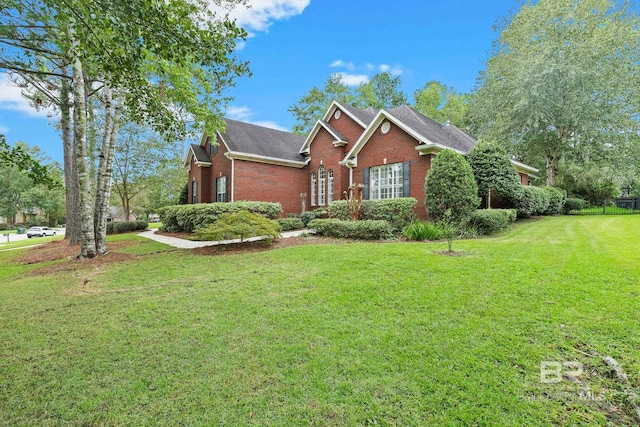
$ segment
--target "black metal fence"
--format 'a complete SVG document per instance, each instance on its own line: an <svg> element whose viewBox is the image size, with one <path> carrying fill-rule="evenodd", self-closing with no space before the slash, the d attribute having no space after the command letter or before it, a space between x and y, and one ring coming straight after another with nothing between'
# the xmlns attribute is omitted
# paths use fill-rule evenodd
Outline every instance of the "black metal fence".
<svg viewBox="0 0 640 427"><path fill-rule="evenodd" d="M600 206L592 206L579 210L570 211L571 214L584 215L615 215L636 214L640 214L640 197L624 197L621 198L606 200Z"/></svg>

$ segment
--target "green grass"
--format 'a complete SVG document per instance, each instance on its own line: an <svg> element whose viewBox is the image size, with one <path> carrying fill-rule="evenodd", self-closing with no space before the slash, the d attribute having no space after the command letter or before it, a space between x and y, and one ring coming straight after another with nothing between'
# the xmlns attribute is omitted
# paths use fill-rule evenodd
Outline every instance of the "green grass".
<svg viewBox="0 0 640 427"><path fill-rule="evenodd" d="M271 425L284 426L419 425L633 425L636 421L622 394L622 387L607 377L600 355L611 355L623 366L636 390L640 389L640 284L639 217L571 217L522 222L510 233L497 238L454 242L454 249L464 254L456 257L439 255L447 243L353 243L303 246L241 255L208 257L173 249L129 234L114 236L109 240L133 239L135 244L121 251L136 255L133 261L100 266L88 265L75 272L35 276L28 274L35 266L19 266L12 261L23 251L0 252L0 425ZM539 364L543 361L579 361L586 367L581 383L541 384ZM579 389L589 387L596 399L580 398Z"/></svg>
<svg viewBox="0 0 640 427"><path fill-rule="evenodd" d="M148 229L159 229L162 225L162 223L160 222L151 222L153 223L148 223Z"/></svg>

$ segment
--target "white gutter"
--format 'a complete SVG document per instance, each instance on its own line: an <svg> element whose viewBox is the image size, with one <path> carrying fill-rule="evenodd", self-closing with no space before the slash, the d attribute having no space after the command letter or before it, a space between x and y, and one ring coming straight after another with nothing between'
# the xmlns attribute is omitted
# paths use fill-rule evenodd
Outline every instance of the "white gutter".
<svg viewBox="0 0 640 427"><path fill-rule="evenodd" d="M299 161L283 159L266 156L259 155L240 152L228 151L225 155L227 158L232 159L251 161L260 163L264 163L285 166L300 168L305 167L309 163L310 159L308 159L305 161Z"/></svg>

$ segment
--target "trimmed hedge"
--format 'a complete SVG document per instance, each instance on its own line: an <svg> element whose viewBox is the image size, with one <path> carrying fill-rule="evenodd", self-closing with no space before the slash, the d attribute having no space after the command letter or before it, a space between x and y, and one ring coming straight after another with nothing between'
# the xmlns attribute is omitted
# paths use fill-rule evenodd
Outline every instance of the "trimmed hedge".
<svg viewBox="0 0 640 427"><path fill-rule="evenodd" d="M107 234L115 234L146 230L148 227L148 223L144 221L129 221L127 222L111 222L107 223L107 228L106 230Z"/></svg>
<svg viewBox="0 0 640 427"><path fill-rule="evenodd" d="M160 219L163 225L163 230L170 232L192 232L197 228L201 228L213 223L224 213L233 213L243 210L263 216L269 219L275 219L279 217L282 212L282 206L278 203L246 201L239 201L237 202L220 202L204 204L195 204L167 206L159 209Z"/></svg>
<svg viewBox="0 0 640 427"><path fill-rule="evenodd" d="M509 226L509 224L515 221L516 215L515 210L507 209L481 209L472 213L469 223L475 228L479 234L487 236L495 234L504 230Z"/></svg>
<svg viewBox="0 0 640 427"><path fill-rule="evenodd" d="M303 229L305 226L304 222L299 218L294 218L291 217L287 218L281 218L277 219L277 221L281 227L282 231L287 231Z"/></svg>
<svg viewBox="0 0 640 427"><path fill-rule="evenodd" d="M391 226L394 232L398 232L415 220L416 216L414 210L417 203L417 199L409 197L410 198L402 198L378 200L364 200L362 205L361 220L383 220L388 222ZM346 200L339 200L331 203L328 208L330 218L347 221L351 219Z"/></svg>
<svg viewBox="0 0 640 427"><path fill-rule="evenodd" d="M554 187L550 186L541 187L549 194L549 205L543 214L550 215L557 215L561 213L565 202L565 194L560 190Z"/></svg>
<svg viewBox="0 0 640 427"><path fill-rule="evenodd" d="M536 215L541 215L546 211L549 206L549 193L540 187L530 186L523 186L523 197L518 202L517 210L518 216L525 218Z"/></svg>
<svg viewBox="0 0 640 427"><path fill-rule="evenodd" d="M571 211L578 211L583 209L587 206L587 202L583 199L579 198L567 198L564 205L563 210L565 214L570 214Z"/></svg>
<svg viewBox="0 0 640 427"><path fill-rule="evenodd" d="M356 221L333 219L314 219L307 225L311 228L319 235L328 237L357 239L368 240L378 240L393 238L393 230L391 226L387 221L381 220L366 220Z"/></svg>
<svg viewBox="0 0 640 427"><path fill-rule="evenodd" d="M311 220L316 219L316 215L314 212L310 211L305 211L300 214L300 218L304 224L305 228Z"/></svg>

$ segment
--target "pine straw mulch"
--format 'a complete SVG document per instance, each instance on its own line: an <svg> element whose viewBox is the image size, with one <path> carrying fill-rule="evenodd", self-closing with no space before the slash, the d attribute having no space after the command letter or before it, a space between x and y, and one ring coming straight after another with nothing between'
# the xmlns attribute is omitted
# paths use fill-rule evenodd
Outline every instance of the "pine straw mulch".
<svg viewBox="0 0 640 427"><path fill-rule="evenodd" d="M266 251L291 247L315 244L340 244L351 243L347 240L310 236L308 237L300 237L282 238L275 240L271 245L265 241L260 241L239 243L211 246L200 248L192 249L193 253L200 255L212 256ZM166 235L175 235L166 233Z"/></svg>
<svg viewBox="0 0 640 427"><path fill-rule="evenodd" d="M108 252L104 255L89 259L79 260L80 248L79 244L71 246L67 240L55 241L28 249L25 254L15 259L15 262L27 265L52 262L66 259L69 262L62 262L37 268L28 274L39 276L66 271L75 271L79 268L94 267L100 266L106 264L131 260L135 259L135 255L113 252L115 250L124 248L135 243L131 241L109 242L107 245Z"/></svg>

